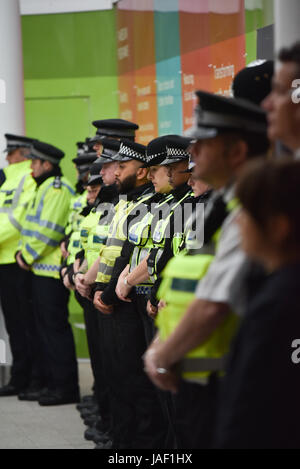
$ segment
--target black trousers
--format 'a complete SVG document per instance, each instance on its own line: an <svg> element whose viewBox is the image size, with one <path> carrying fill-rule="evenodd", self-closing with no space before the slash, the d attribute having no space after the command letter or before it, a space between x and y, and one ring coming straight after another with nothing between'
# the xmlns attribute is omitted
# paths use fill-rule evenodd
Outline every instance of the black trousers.
<svg viewBox="0 0 300 469"><path fill-rule="evenodd" d="M217 375L213 374L210 378L209 383L205 385L183 381L180 382L179 391L174 398L176 432L178 439L178 443L179 449L208 449L211 447L215 421L217 402L217 398L219 382Z"/></svg>
<svg viewBox="0 0 300 469"><path fill-rule="evenodd" d="M99 312L94 307L91 301L82 297L76 290L75 297L83 309L87 340L92 370L95 384L95 395L99 409L100 414L104 422L106 422L108 427L110 426L110 404L107 380L105 376L103 357L101 351L101 342L102 338L101 329L99 325Z"/></svg>
<svg viewBox="0 0 300 469"><path fill-rule="evenodd" d="M14 263L12 264L0 265L0 295L1 303L6 329L9 337L9 341L13 359L10 383L20 389L26 388L31 380L33 370L34 354L31 345L31 340L35 335L36 330L34 324L33 310L31 300L31 274L19 268L18 264Z"/></svg>
<svg viewBox="0 0 300 469"><path fill-rule="evenodd" d="M60 280L34 275L32 280L34 311L39 335L41 339L42 348L41 352L46 372L46 384L49 389L55 389L65 392L78 392L78 372L74 340L72 330L68 320L68 304L69 292L63 285Z"/></svg>
<svg viewBox="0 0 300 469"><path fill-rule="evenodd" d="M173 401L171 393L162 391L156 388L157 393L165 420L165 427L168 429L164 446L164 448L169 449L173 449L177 448L177 438L175 426L175 413ZM151 344L156 334L156 329L154 321L152 318L150 318L147 312L147 305L148 297L145 295L139 295L135 294L137 295L133 295L133 303L135 306L137 312L141 319L143 325L145 338L147 347Z"/></svg>
<svg viewBox="0 0 300 469"><path fill-rule="evenodd" d="M110 315L101 315L102 340L102 352L105 359L105 370L109 385L113 420L113 428L114 448L163 448L167 431L163 414L156 391L144 372L142 356L147 348L142 321L133 303L121 303L114 307L114 312Z"/></svg>
<svg viewBox="0 0 300 469"><path fill-rule="evenodd" d="M144 330L145 338L148 347L150 345L156 333L156 329L155 326L154 321L147 313L147 303L148 299L146 295L139 295L133 294L132 299L133 297L133 302L142 322Z"/></svg>

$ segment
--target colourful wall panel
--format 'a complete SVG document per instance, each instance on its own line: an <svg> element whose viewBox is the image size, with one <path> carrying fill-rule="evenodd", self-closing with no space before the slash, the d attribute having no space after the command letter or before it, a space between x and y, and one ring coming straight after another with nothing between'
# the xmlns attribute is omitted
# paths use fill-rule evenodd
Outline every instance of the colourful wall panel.
<svg viewBox="0 0 300 469"><path fill-rule="evenodd" d="M154 4L155 8L155 40L156 62L156 83L158 116L158 131L159 135L163 135L171 133L180 134L183 128L182 117L182 103L181 68L180 45L179 18L179 1L169 0L163 2L156 0Z"/></svg>
<svg viewBox="0 0 300 469"><path fill-rule="evenodd" d="M211 46L211 55L213 67L213 83L212 92L228 96L231 96L231 86L234 76L246 65L245 60L245 35L229 39Z"/></svg>
<svg viewBox="0 0 300 469"><path fill-rule="evenodd" d="M141 143L147 145L147 143L158 135L157 118L157 106L156 83L155 84L156 76L156 66L154 64L147 67L137 70L135 74L136 106L136 120L140 127L137 133L137 140Z"/></svg>
<svg viewBox="0 0 300 469"><path fill-rule="evenodd" d="M201 89L206 91L211 92L213 88L213 75L212 52L210 47L205 47L182 55L181 62L182 60L182 98L183 120L183 125L184 131L193 124L193 112L195 105L195 90Z"/></svg>

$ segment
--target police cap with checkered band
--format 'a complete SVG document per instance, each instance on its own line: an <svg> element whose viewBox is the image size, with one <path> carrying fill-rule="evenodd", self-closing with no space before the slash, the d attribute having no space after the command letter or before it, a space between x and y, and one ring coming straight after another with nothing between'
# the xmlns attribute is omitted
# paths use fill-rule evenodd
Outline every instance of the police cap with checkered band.
<svg viewBox="0 0 300 469"><path fill-rule="evenodd" d="M167 156L160 164L165 166L185 160L188 160L190 156L188 149L190 145L191 139L176 135L168 135L167 138L167 144L166 142L167 150Z"/></svg>
<svg viewBox="0 0 300 469"><path fill-rule="evenodd" d="M147 162L142 166L145 167L145 168L158 165L162 163L167 157L167 146L168 136L162 136L157 138L156 138L149 142L147 146L146 152Z"/></svg>
<svg viewBox="0 0 300 469"><path fill-rule="evenodd" d="M122 140L121 143L119 152L113 157L113 161L124 162L134 160L139 161L143 163L147 163L146 148L146 146L130 141L126 140Z"/></svg>

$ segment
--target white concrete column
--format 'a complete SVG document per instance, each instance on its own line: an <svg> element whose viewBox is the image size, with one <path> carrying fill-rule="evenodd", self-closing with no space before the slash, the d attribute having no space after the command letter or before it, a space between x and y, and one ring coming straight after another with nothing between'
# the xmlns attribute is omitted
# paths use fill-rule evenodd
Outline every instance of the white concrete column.
<svg viewBox="0 0 300 469"><path fill-rule="evenodd" d="M275 53L277 53L282 47L289 46L296 42L300 40L300 30L299 26L300 12L300 0L274 0L274 16L275 38Z"/></svg>
<svg viewBox="0 0 300 469"><path fill-rule="evenodd" d="M24 134L25 125L24 114L24 90L22 42L19 0L0 0L0 99L0 167L6 166L5 155L2 150L5 148L5 141L4 134L9 133ZM7 365L11 364L11 357L8 342L8 338L6 333L1 310L0 311L0 339L4 340L6 344L6 355ZM2 367L0 370L0 380L2 380Z"/></svg>
<svg viewBox="0 0 300 469"><path fill-rule="evenodd" d="M24 106L24 91L23 62L22 45L21 22L19 0L0 0L0 102L0 167L5 166L5 156L3 152L5 145L4 133L9 133L24 134L25 129Z"/></svg>

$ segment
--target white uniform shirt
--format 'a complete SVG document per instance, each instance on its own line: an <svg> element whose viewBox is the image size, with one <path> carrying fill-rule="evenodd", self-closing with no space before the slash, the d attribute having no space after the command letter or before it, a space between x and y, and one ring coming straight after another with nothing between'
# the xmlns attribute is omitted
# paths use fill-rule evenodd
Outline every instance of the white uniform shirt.
<svg viewBox="0 0 300 469"><path fill-rule="evenodd" d="M246 292L245 291L245 279L249 265L245 254L240 247L241 238L236 219L240 209L236 209L228 215L222 225L220 237L215 257L208 270L205 276L198 284L196 291L196 298L219 303L227 303L235 313L240 315L244 313ZM223 198L226 203L233 199L235 189L232 185L224 194Z"/></svg>

